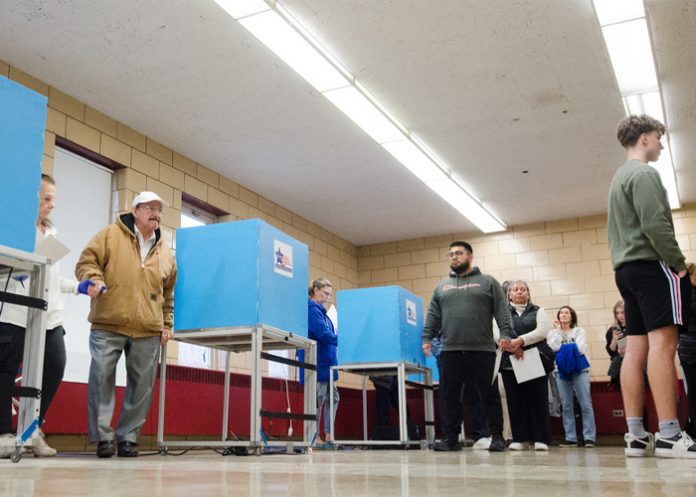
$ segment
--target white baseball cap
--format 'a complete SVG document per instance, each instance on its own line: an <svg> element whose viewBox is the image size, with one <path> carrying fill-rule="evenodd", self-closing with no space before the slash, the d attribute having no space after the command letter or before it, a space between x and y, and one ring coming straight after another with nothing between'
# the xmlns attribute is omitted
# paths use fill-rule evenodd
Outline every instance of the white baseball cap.
<svg viewBox="0 0 696 497"><path fill-rule="evenodd" d="M157 201L161 203L163 207L169 207L169 204L161 199L156 193L148 191L143 191L134 198L132 202L132 207L134 208L138 206L139 204L153 201Z"/></svg>

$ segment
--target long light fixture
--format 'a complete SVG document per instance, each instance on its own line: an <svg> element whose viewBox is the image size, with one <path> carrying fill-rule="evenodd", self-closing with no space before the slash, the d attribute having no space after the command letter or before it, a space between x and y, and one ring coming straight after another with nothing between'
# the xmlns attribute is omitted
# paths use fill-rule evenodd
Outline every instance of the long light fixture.
<svg viewBox="0 0 696 497"><path fill-rule="evenodd" d="M507 230L506 225L467 190L452 171L428 149L427 145L419 141L385 109L383 105L369 93L337 59L282 6L273 0L214 0L222 8L294 70L418 178L482 231L488 233Z"/></svg>
<svg viewBox="0 0 696 497"><path fill-rule="evenodd" d="M595 9L623 101L626 114L647 114L665 123L664 110L659 82L657 77L651 40L648 28L643 0L594 0ZM665 147L658 161L653 165L660 174L663 185L667 191L671 209L679 208L680 204L671 152L669 137L667 132Z"/></svg>

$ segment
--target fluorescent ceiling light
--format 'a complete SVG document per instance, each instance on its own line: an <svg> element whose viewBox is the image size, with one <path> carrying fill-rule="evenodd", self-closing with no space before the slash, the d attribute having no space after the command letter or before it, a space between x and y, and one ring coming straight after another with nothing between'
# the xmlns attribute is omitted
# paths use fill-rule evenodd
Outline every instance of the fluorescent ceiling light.
<svg viewBox="0 0 696 497"><path fill-rule="evenodd" d="M676 209L680 207L680 202L677 189L675 176L669 143L667 143L661 153L659 160L652 164L659 173L661 178L662 183L667 192L671 209Z"/></svg>
<svg viewBox="0 0 696 497"><path fill-rule="evenodd" d="M384 148L419 179L424 182L447 179L447 177L440 167L435 164L432 159L416 146L410 140L405 139L381 144Z"/></svg>
<svg viewBox="0 0 696 497"><path fill-rule="evenodd" d="M329 100L361 128L378 143L382 143L397 140L404 137L403 132L391 121L363 94L353 86L348 86L343 88L327 91L322 94Z"/></svg>
<svg viewBox="0 0 696 497"><path fill-rule="evenodd" d="M408 169L485 233L505 230L507 226L486 209L462 186L461 182L456 182L425 143L416 143L407 129L398 123L378 100L374 98L314 36L310 33L284 8L275 1L267 3L262 0L214 0L251 33L308 82Z"/></svg>
<svg viewBox="0 0 696 497"><path fill-rule="evenodd" d="M649 115L662 122L665 122L662 104L659 91L655 91L647 93L631 95L627 96L624 98L627 114L631 114L636 115L645 114Z"/></svg>
<svg viewBox="0 0 696 497"><path fill-rule="evenodd" d="M239 19L240 23L316 89L320 92L349 85L347 78L312 45L290 25L273 9L259 14Z"/></svg>
<svg viewBox="0 0 696 497"><path fill-rule="evenodd" d="M658 90L658 84L652 54L652 50L646 22L644 18L628 22L607 26L602 28L607 48L616 77L618 85L622 95L626 95Z"/></svg>
<svg viewBox="0 0 696 497"><path fill-rule="evenodd" d="M643 0L594 0L595 8L600 26L608 25L644 17L645 15Z"/></svg>
<svg viewBox="0 0 696 497"><path fill-rule="evenodd" d="M237 20L243 17L260 13L271 8L264 0L213 0L232 17Z"/></svg>
<svg viewBox="0 0 696 497"><path fill-rule="evenodd" d="M482 231L485 233L491 233L505 230L506 226L486 209L476 200L450 179L427 182L426 185L466 217Z"/></svg>

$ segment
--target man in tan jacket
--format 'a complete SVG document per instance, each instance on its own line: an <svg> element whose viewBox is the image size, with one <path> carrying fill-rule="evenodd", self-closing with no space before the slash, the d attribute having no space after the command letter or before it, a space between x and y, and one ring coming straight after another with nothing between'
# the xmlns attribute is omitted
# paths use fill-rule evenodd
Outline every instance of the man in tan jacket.
<svg viewBox="0 0 696 497"><path fill-rule="evenodd" d="M90 344L91 362L88 387L88 434L90 442L98 442L97 457L108 458L114 455L114 431L111 426L115 400L115 370L121 353L126 352L127 385L115 435L118 457L138 457L137 441L150 407L160 348L173 336L173 302L177 271L176 262L172 251L161 235L159 228L163 209L168 205L154 192L142 192L133 199L131 212L121 215L117 221L99 232L89 243L82 253L76 267L76 274L80 281L90 279L95 283L88 289L92 300L89 318L91 323Z"/></svg>

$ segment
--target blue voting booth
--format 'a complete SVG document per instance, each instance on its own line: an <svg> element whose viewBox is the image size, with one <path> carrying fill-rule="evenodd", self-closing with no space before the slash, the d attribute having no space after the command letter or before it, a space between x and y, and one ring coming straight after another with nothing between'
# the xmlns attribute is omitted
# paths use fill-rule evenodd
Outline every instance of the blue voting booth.
<svg viewBox="0 0 696 497"><path fill-rule="evenodd" d="M27 88L4 77L0 77L0 244L33 253L36 234L35 226L38 213L38 193L40 188L41 164L43 157L47 98Z"/></svg>
<svg viewBox="0 0 696 497"><path fill-rule="evenodd" d="M266 325L307 338L307 316L308 250L307 246L261 220L250 220L179 229L176 235L176 255L179 273L175 293L175 330L185 330Z"/></svg>
<svg viewBox="0 0 696 497"><path fill-rule="evenodd" d="M339 364L366 362L395 362L404 361L421 365L425 365L425 358L422 352L423 306L421 298L397 286L389 286L337 291Z"/></svg>

